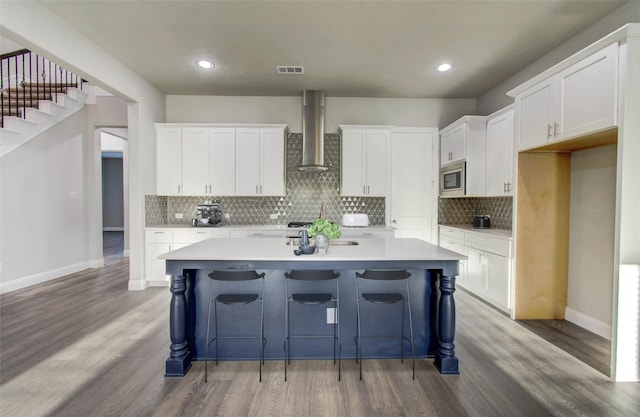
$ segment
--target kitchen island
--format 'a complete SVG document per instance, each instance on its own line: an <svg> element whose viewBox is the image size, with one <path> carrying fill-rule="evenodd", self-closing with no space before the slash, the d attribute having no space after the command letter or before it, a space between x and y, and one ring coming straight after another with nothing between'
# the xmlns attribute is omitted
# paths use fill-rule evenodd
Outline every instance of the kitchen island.
<svg viewBox="0 0 640 417"><path fill-rule="evenodd" d="M340 272L341 309L340 313L341 335L344 357L354 356L354 351L347 342L353 338L355 318L355 272L367 269L407 269L412 273L411 284L412 309L417 339L416 346L418 356L433 356L436 368L443 374L455 374L459 372L454 342L455 328L455 306L453 294L460 261L467 257L418 239L378 238L357 238L357 245L341 245L339 241L333 241L328 253L296 256L283 238L211 238L160 256L166 263L167 274L171 276L170 329L170 350L166 365L166 376L183 376L190 368L192 360L204 360L203 352L208 296L208 273L215 269L251 269L266 273L265 292L265 330L268 343L272 348L264 353L268 359L282 358L284 299L284 272L294 269L332 269ZM250 359L240 348L226 355L220 354L223 359ZM305 357L322 357L313 353Z"/></svg>

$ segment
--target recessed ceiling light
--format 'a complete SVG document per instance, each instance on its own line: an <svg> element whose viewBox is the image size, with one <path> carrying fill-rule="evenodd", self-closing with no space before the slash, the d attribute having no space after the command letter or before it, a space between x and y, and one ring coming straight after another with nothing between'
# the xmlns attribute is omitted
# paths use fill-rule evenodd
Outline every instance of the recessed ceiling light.
<svg viewBox="0 0 640 417"><path fill-rule="evenodd" d="M215 67L214 63L210 62L212 61L204 60L198 60L196 62L198 66L204 69L211 69Z"/></svg>
<svg viewBox="0 0 640 417"><path fill-rule="evenodd" d="M435 68L435 71L440 72L446 72L452 69L453 67L453 65L452 64L444 63L439 65Z"/></svg>

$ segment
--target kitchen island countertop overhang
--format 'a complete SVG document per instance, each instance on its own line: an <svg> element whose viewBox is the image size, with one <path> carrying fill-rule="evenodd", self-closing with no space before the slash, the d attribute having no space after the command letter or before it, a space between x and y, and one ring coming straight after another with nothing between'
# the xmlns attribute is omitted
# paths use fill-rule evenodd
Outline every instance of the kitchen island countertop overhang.
<svg viewBox="0 0 640 417"><path fill-rule="evenodd" d="M455 277L458 273L459 261L464 260L465 256L418 239L406 238L357 238L358 245L345 246L339 245L330 246L327 254L295 255L292 247L287 245L284 238L211 238L160 256L166 263L167 274L171 276L170 333L170 352L166 364L166 376L182 376L189 370L192 358L189 342L193 343L193 336L189 337L188 332L193 332L196 313L194 290L197 271L229 268L266 270L317 269L350 270L379 269L399 269L424 270L429 293L434 295L418 301L424 303L424 310L438 313L430 315L430 321L438 321L428 324L438 328L430 331L431 337L437 336L437 346L434 353L436 366L442 374L458 374L458 360L455 355L454 343L455 325L455 305L453 295L455 288ZM436 276L439 280L439 297L435 296Z"/></svg>

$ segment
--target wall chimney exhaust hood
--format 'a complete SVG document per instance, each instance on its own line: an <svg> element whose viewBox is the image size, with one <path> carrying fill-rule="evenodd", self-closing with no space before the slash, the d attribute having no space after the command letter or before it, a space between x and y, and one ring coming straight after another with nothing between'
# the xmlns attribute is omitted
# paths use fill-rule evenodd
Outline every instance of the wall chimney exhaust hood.
<svg viewBox="0 0 640 417"><path fill-rule="evenodd" d="M332 168L324 164L324 120L325 112L324 91L316 90L304 90L302 100L303 107L302 115L303 147L302 164L296 167L298 170L308 172L323 172Z"/></svg>

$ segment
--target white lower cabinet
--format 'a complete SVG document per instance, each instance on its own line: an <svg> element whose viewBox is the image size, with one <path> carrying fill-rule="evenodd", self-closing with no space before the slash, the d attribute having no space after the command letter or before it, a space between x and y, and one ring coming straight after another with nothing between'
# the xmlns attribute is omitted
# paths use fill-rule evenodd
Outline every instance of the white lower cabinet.
<svg viewBox="0 0 640 417"><path fill-rule="evenodd" d="M511 239L503 237L491 236L481 231L468 231L440 226L440 246L468 256L467 262L461 262L460 274L456 282L462 287L504 311L511 312L511 267L512 247Z"/></svg>
<svg viewBox="0 0 640 417"><path fill-rule="evenodd" d="M164 259L158 259L159 255L187 246L212 237L229 237L229 231L225 229L203 228L178 228L174 229L164 228L147 228L145 232L145 263L146 279L150 285L164 285L170 281L170 277L166 275L166 265Z"/></svg>
<svg viewBox="0 0 640 417"><path fill-rule="evenodd" d="M157 259L159 255L172 251L173 231L169 230L153 230L147 229L145 232L145 262L146 280L152 282L168 282L169 278L166 274L165 260Z"/></svg>

